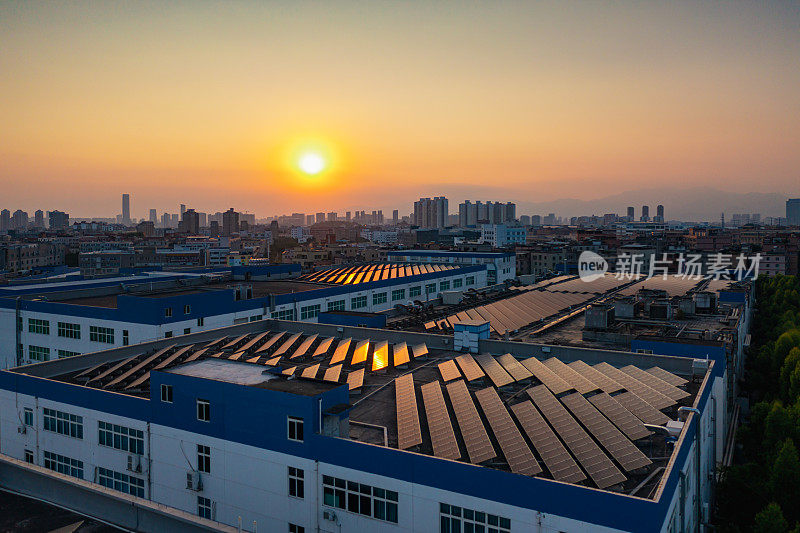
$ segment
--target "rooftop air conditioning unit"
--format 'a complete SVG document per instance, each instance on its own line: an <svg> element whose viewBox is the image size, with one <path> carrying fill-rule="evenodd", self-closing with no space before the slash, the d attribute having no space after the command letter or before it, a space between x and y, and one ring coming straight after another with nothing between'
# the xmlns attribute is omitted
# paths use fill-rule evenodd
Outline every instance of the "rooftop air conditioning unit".
<svg viewBox="0 0 800 533"><path fill-rule="evenodd" d="M186 489L196 491L198 492L203 490L203 486L201 477L199 472L195 471L187 472L186 481Z"/></svg>

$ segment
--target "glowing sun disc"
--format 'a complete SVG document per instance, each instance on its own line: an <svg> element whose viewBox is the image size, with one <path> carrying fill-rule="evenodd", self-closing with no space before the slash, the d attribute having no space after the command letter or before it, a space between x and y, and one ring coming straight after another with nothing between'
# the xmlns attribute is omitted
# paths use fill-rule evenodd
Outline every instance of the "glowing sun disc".
<svg viewBox="0 0 800 533"><path fill-rule="evenodd" d="M313 175L317 174L323 171L326 165L324 158L319 153L304 153L299 159L297 164L300 170L306 174Z"/></svg>

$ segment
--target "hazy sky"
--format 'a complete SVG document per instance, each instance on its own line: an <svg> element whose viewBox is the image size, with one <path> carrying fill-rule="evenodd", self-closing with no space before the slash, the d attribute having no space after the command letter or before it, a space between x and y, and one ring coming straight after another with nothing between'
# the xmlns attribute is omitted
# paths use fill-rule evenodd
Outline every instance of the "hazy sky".
<svg viewBox="0 0 800 533"><path fill-rule="evenodd" d="M295 211L397 208L407 214L415 197L446 194L454 204L465 198L530 201L564 198L592 199L623 190L668 185L683 187L700 185L741 192L800 193L800 3L796 2L506 2L339 1L233 2L24 2L0 0L0 208L62 208L76 214L118 214L121 192L131 192L134 216L144 216L149 207L176 212L179 201L208 212L233 206L265 215ZM309 142L322 147L333 166L321 179L302 178L285 162L294 149Z"/></svg>

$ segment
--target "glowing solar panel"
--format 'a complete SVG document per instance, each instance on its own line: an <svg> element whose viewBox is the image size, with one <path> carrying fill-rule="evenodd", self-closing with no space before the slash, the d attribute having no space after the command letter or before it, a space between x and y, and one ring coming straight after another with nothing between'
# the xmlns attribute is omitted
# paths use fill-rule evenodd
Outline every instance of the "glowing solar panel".
<svg viewBox="0 0 800 533"><path fill-rule="evenodd" d="M297 368L297 366L293 366L283 370L281 373L288 376L293 375L295 371Z"/></svg>
<svg viewBox="0 0 800 533"><path fill-rule="evenodd" d="M343 364L341 364L334 366L330 367L326 370L324 375L323 380L329 382L338 382L339 380Z"/></svg>
<svg viewBox="0 0 800 533"><path fill-rule="evenodd" d="M315 350L312 357L318 357L324 355L326 355L334 339L331 337L322 340Z"/></svg>
<svg viewBox="0 0 800 533"><path fill-rule="evenodd" d="M577 360L568 364L568 366L580 374L595 385L599 389L606 393L610 394L623 389L624 387L612 379L598 371L594 368L583 361Z"/></svg>
<svg viewBox="0 0 800 533"><path fill-rule="evenodd" d="M384 340L382 341L378 341L374 346L372 362L372 371L379 371L389 366L389 362L388 341Z"/></svg>
<svg viewBox="0 0 800 533"><path fill-rule="evenodd" d="M521 381L532 377L532 373L519 362L514 356L509 353L498 356L497 360L512 377L516 381Z"/></svg>
<svg viewBox="0 0 800 533"><path fill-rule="evenodd" d="M628 391L611 397L615 400L627 410L641 420L644 424L659 425L664 425L671 420L669 417L642 399L632 392Z"/></svg>
<svg viewBox="0 0 800 533"><path fill-rule="evenodd" d="M350 372L347 377L347 383L350 391L358 389L362 387L364 379L365 370L366 369L362 368L355 371Z"/></svg>
<svg viewBox="0 0 800 533"><path fill-rule="evenodd" d="M445 382L460 378L461 375L454 361L453 360L449 360L439 364L438 368L443 380Z"/></svg>
<svg viewBox="0 0 800 533"><path fill-rule="evenodd" d="M463 354L455 359L465 377L466 381L470 382L482 378L485 374L477 363L470 354Z"/></svg>
<svg viewBox="0 0 800 533"><path fill-rule="evenodd" d="M601 392L587 399L628 437L632 441L650 436L651 432L646 428L643 422L631 413L612 397L605 392Z"/></svg>
<svg viewBox="0 0 800 533"><path fill-rule="evenodd" d="M311 346L316 340L318 336L317 333L306 338L292 354L289 358L292 359L306 355L309 350Z"/></svg>
<svg viewBox="0 0 800 533"><path fill-rule="evenodd" d="M265 366L276 366L280 360L282 356L278 356L270 359L265 362Z"/></svg>
<svg viewBox="0 0 800 533"><path fill-rule="evenodd" d="M317 363L304 369L301 374L301 377L309 379L315 379L320 367L320 363Z"/></svg>
<svg viewBox="0 0 800 533"><path fill-rule="evenodd" d="M422 444L422 437L419 418L413 378L411 373L394 379L396 398L396 406L398 441L398 449L406 449Z"/></svg>
<svg viewBox="0 0 800 533"><path fill-rule="evenodd" d="M332 365L344 362L352 339L350 338L340 340L335 351L329 363Z"/></svg>
<svg viewBox="0 0 800 533"><path fill-rule="evenodd" d="M576 390L582 394L597 390L597 386L585 378L573 369L558 359L554 357L544 361L543 364L572 386Z"/></svg>
<svg viewBox="0 0 800 533"><path fill-rule="evenodd" d="M480 354L473 357L480 365L486 374L495 386L499 388L505 386L514 382L514 380L496 360L494 357L489 354Z"/></svg>
<svg viewBox="0 0 800 533"><path fill-rule="evenodd" d="M687 384L688 380L685 379L678 376L659 367L652 367L646 371L651 374L676 387L679 387Z"/></svg>
<svg viewBox="0 0 800 533"><path fill-rule="evenodd" d="M393 345L393 364L395 367L403 365L408 364L410 360L409 351L406 343L404 342Z"/></svg>
<svg viewBox="0 0 800 533"><path fill-rule="evenodd" d="M370 339L366 339L359 342L356 346L354 350L350 365L352 366L366 362L370 343Z"/></svg>
<svg viewBox="0 0 800 533"><path fill-rule="evenodd" d="M255 353L263 353L269 350L273 346L287 334L287 332L280 332L275 335L269 339L262 345L257 349Z"/></svg>
<svg viewBox="0 0 800 533"><path fill-rule="evenodd" d="M297 333L291 336L271 355L276 356L281 355L285 355L294 344L300 337L302 333Z"/></svg>
<svg viewBox="0 0 800 533"><path fill-rule="evenodd" d="M258 342L263 338L269 334L269 332L263 332L252 339L245 344L245 345L238 349L238 351L245 352L254 346Z"/></svg>
<svg viewBox="0 0 800 533"><path fill-rule="evenodd" d="M225 345L220 349L225 350L233 347L243 340L248 337L248 334L244 334L236 338Z"/></svg>
<svg viewBox="0 0 800 533"><path fill-rule="evenodd" d="M426 344L422 343L414 346L412 348L413 355L415 359L420 358L425 356L429 353Z"/></svg>

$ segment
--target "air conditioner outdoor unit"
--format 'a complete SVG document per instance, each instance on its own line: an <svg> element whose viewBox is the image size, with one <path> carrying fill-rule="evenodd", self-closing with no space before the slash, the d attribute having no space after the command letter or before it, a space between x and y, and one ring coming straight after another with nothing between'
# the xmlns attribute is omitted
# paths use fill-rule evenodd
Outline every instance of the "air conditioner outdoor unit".
<svg viewBox="0 0 800 533"><path fill-rule="evenodd" d="M187 472L186 488L190 490L198 491L198 492L203 490L203 486L201 477L199 472L195 471L190 471L192 472Z"/></svg>
<svg viewBox="0 0 800 533"><path fill-rule="evenodd" d="M336 514L332 511L328 510L324 510L323 514L323 518L330 521L336 521L337 519Z"/></svg>
<svg viewBox="0 0 800 533"><path fill-rule="evenodd" d="M26 434L27 431L26 426L22 425L18 427L18 433L22 434Z"/></svg>
<svg viewBox="0 0 800 533"><path fill-rule="evenodd" d="M141 473L142 469L141 460L141 456L137 455L129 455L127 462L127 470L132 472Z"/></svg>

